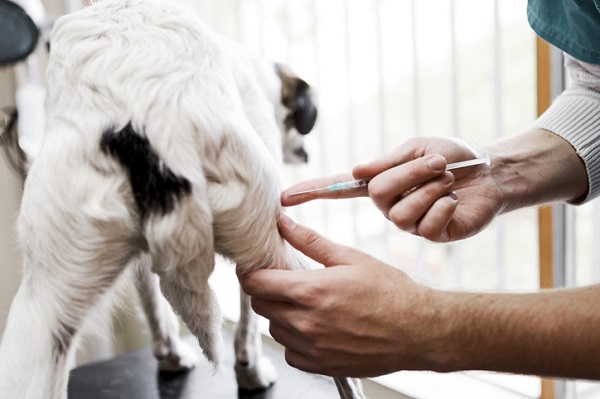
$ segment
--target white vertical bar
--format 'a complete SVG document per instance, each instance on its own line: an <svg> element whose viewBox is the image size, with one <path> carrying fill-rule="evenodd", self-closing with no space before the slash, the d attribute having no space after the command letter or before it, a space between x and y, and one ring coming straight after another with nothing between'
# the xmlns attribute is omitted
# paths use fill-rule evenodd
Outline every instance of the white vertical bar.
<svg viewBox="0 0 600 399"><path fill-rule="evenodd" d="M412 15L411 20L412 45L413 67L413 91L414 113L414 135L417 136L421 135L420 108L420 103L419 72L419 65L418 60L416 18L416 0L411 0L411 11Z"/></svg>
<svg viewBox="0 0 600 399"><path fill-rule="evenodd" d="M285 30L286 52L286 62L291 64L291 50L292 44L290 39L292 35L290 28L292 23L285 23ZM293 21L293 17L292 19L293 12L290 11L290 7L295 3L292 2L285 2L284 5L284 10L283 10L286 20ZM313 41L316 34L313 28ZM313 2L313 14L314 12L314 0Z"/></svg>
<svg viewBox="0 0 600 399"><path fill-rule="evenodd" d="M460 137L459 106L458 81L458 66L456 28L456 4L455 0L450 0L450 25L451 33L450 31L451 65L450 71L451 75L451 99L452 137Z"/></svg>
<svg viewBox="0 0 600 399"><path fill-rule="evenodd" d="M383 24L381 16L383 0L375 0L375 6L377 53L377 71L378 75L379 109L380 139L380 153L382 154L389 151L389 146L387 123L387 111L386 85L383 64L384 66L383 39ZM382 238L382 242L386 243L383 247L383 255L384 259L391 259L391 249L389 243L391 225L388 223L383 224Z"/></svg>
<svg viewBox="0 0 600 399"><path fill-rule="evenodd" d="M459 105L458 82L458 56L456 30L456 0L451 0L450 5L450 34L451 64L450 68L451 88L451 108L452 130L451 132L453 137L460 137ZM447 251L449 252L450 264L453 271L455 283L455 287L462 287L463 280L462 271L463 267L462 250L462 242L447 243Z"/></svg>
<svg viewBox="0 0 600 399"><path fill-rule="evenodd" d="M355 138L356 134L353 121L354 108L353 93L353 88L351 75L352 69L351 61L350 26L349 7L348 0L344 0L343 3L344 27L346 72L346 82L348 93L347 105L348 113L347 112L348 122L349 137L350 141L349 144L350 160L350 164L356 157Z"/></svg>
<svg viewBox="0 0 600 399"><path fill-rule="evenodd" d="M576 267L577 263L576 254L576 246L575 242L576 236L576 214L574 206L565 205L565 228L566 232L565 239L565 287L572 287L576 285Z"/></svg>
<svg viewBox="0 0 600 399"><path fill-rule="evenodd" d="M236 30L237 40L241 43L243 43L242 36L242 21L243 19L241 15L242 5L242 4L244 0L234 0L235 2L236 7L234 8L238 11L235 13L236 23Z"/></svg>
<svg viewBox="0 0 600 399"><path fill-rule="evenodd" d="M568 205L562 204L553 205L553 229L554 283L554 287L564 287L571 282L574 271L574 260L572 250L572 245L567 243L575 238L575 234L573 220L573 214L567 210ZM556 98L565 88L564 69L562 58L562 52L555 47L551 47L551 93L552 99ZM573 398L572 394L575 388L575 382L569 382L562 380L557 380L554 382L555 390L555 399L562 399Z"/></svg>
<svg viewBox="0 0 600 399"><path fill-rule="evenodd" d="M592 214L592 243L600 243L600 201L594 201L592 207L593 205ZM595 283L600 282L600 246L596 245L592 245L592 282Z"/></svg>
<svg viewBox="0 0 600 399"><path fill-rule="evenodd" d="M572 250L572 245L568 243L574 241L574 233L573 213L568 210L568 205L564 204L557 204L553 206L553 227L554 287L566 287L573 280L572 276L574 272L574 260ZM551 70L552 72L551 93L553 100L564 89L564 73L562 62L558 63L556 57L557 49L552 46L551 53ZM556 399L574 399L573 393L575 388L575 383L561 380L554 381Z"/></svg>
<svg viewBox="0 0 600 399"><path fill-rule="evenodd" d="M221 24L221 15L223 15L222 9L223 3L217 0L212 0L210 5L211 11L211 16L212 20L211 23L213 28L214 26L214 29L218 29L218 28Z"/></svg>
<svg viewBox="0 0 600 399"><path fill-rule="evenodd" d="M379 88L378 86L379 119L380 133L381 153L387 152L388 148L387 131L386 126L387 117L386 110L385 79L383 65L384 64L382 23L381 16L382 0L375 0L375 7L376 39L377 64L378 82Z"/></svg>
<svg viewBox="0 0 600 399"><path fill-rule="evenodd" d="M420 116L420 97L419 74L418 49L417 40L417 16L416 12L417 2L416 0L411 0L411 11L412 15L411 20L412 42L413 70L413 89L414 115L414 136L422 136ZM427 281L428 274L426 269L424 260L425 254L425 240L417 240L417 252L415 269L417 276Z"/></svg>
<svg viewBox="0 0 600 399"><path fill-rule="evenodd" d="M352 72L351 57L351 51L349 2L348 0L344 0L343 5L345 44L346 76L346 81L348 93L348 98L347 107L349 147L350 157L350 165L358 159L356 147L356 130L354 126L353 116L355 111L355 106L353 96L353 90L351 72ZM359 237L357 218L357 206L355 201L352 201L350 205L351 208L352 222L353 244L356 245Z"/></svg>
<svg viewBox="0 0 600 399"><path fill-rule="evenodd" d="M259 34L259 52L264 55L266 51L265 40L264 26L265 20L264 16L265 14L262 0L255 0L257 17Z"/></svg>
<svg viewBox="0 0 600 399"><path fill-rule="evenodd" d="M575 233L573 220L574 214L567 210L568 205L562 204L553 205L553 225L554 235L553 239L555 287L565 287L572 279L574 264L572 246L568 243L573 241ZM562 58L562 52L555 47L551 47L551 93L552 99L556 98L563 90L565 86L564 73L564 68ZM559 398L564 398L564 396L559 396Z"/></svg>
<svg viewBox="0 0 600 399"><path fill-rule="evenodd" d="M502 83L502 67L501 44L501 32L499 12L499 4L498 0L494 0L493 5L493 57L494 113L494 138L498 139L502 136L503 128L503 113L502 100L503 96ZM496 284L497 288L501 289L505 287L505 225L504 218L497 218L495 222L496 226L496 270L497 274L496 279Z"/></svg>
<svg viewBox="0 0 600 399"><path fill-rule="evenodd" d="M315 84L318 89L322 87L322 68L320 68L320 50L318 37L318 33L320 29L318 13L318 0L311 0L311 9L313 22L312 33L312 37L314 53L315 73ZM329 211L327 213L327 207L333 205L325 201L321 201L320 208L321 215L325 228L330 225L331 220ZM317 134L317 140L319 144L321 154L327 154L329 150L326 146L326 142L324 132L318 129L314 134ZM322 173L326 172L323 163L321 156L318 161L319 162L318 169ZM289 2L285 2L286 8L286 16L287 12Z"/></svg>

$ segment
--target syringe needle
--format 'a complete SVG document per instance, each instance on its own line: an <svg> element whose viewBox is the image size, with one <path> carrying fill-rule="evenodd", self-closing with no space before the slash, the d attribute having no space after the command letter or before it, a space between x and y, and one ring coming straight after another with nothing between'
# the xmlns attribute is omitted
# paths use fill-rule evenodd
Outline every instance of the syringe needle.
<svg viewBox="0 0 600 399"><path fill-rule="evenodd" d="M346 181L332 184L325 187L308 190L303 191L290 194L290 196L298 195L308 193L322 191L340 191L367 186L370 179L359 179L351 181Z"/></svg>
<svg viewBox="0 0 600 399"><path fill-rule="evenodd" d="M370 179L361 179L331 184L330 186L307 190L306 190L289 194L289 196L293 196L310 193L324 191L328 191L332 192L337 191L347 190L355 188L367 186ZM446 171L482 164L490 165L490 159L489 154L485 154L483 157L474 159L447 164L445 169Z"/></svg>
<svg viewBox="0 0 600 399"><path fill-rule="evenodd" d="M485 156L487 157L463 161L452 163L447 165L445 171L446 169L446 171L475 165L484 164L484 163L488 165L490 164L489 156Z"/></svg>

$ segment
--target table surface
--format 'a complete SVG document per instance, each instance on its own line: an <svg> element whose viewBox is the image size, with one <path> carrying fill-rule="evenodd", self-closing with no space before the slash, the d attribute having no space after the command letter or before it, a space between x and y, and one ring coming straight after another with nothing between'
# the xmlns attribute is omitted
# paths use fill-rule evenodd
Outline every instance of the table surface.
<svg viewBox="0 0 600 399"><path fill-rule="evenodd" d="M271 388L258 392L249 392L238 390L233 369L234 359L231 333L225 332L225 339L229 346L226 351L223 370L213 373L211 366L202 355L193 337L185 337L187 341L195 344L201 361L193 370L183 373L172 373L160 372L150 349L146 349L118 356L109 360L81 366L71 371L68 388L68 399L197 399L201 398L214 399L301 399L312 399L339 398L332 379L305 373L292 368L285 362L282 353L268 346L264 348L265 354L274 363L278 373L278 380Z"/></svg>

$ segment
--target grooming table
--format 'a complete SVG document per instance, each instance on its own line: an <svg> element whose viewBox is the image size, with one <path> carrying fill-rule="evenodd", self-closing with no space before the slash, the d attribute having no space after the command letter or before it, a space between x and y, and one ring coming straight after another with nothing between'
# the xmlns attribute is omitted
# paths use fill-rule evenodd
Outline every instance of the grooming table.
<svg viewBox="0 0 600 399"><path fill-rule="evenodd" d="M71 371L68 388L68 399L236 399L329 399L339 397L332 379L308 374L292 368L286 363L282 353L266 345L264 347L265 355L270 358L277 369L278 379L274 386L265 391L257 392L238 392L233 367L234 360L232 339L232 333L225 332L225 356L223 370L213 374L211 366L202 355L198 346L193 337L186 337L186 341L194 344L201 360L199 365L188 373L167 373L158 371L157 364L150 349L146 349L118 356L109 360L82 366Z"/></svg>

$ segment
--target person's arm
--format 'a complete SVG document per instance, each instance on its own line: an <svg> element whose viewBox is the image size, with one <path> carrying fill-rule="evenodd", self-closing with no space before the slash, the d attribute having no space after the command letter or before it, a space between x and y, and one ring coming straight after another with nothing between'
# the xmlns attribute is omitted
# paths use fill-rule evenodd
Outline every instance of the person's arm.
<svg viewBox="0 0 600 399"><path fill-rule="evenodd" d="M570 202L576 201L586 197L588 190L587 173L583 162L569 142L551 132L537 128L533 128L524 133L501 140L482 148L492 155L492 162L488 171L494 182L502 192L502 204L501 213L524 207L559 201Z"/></svg>
<svg viewBox="0 0 600 399"><path fill-rule="evenodd" d="M387 218L391 220L397 227L436 242L453 241L471 236L479 232L499 214L522 207L556 201L568 201L573 202L586 197L588 190L588 180L585 166L569 142L558 136L543 129L533 128L524 133L507 138L476 150L456 139L422 137L409 140L389 153L383 155L368 163L356 166L350 174L312 180L295 185L285 190L282 195L282 205L287 206L297 205L307 201L322 198L344 198L360 195L368 195ZM319 192L293 196L289 194L351 178L371 178L367 190L333 192ZM478 157L480 152L487 152L492 160L489 166L480 165L444 173L446 162L450 163Z"/></svg>
<svg viewBox="0 0 600 399"><path fill-rule="evenodd" d="M243 289L251 296L254 310L269 319L272 337L286 347L285 356L289 364L305 371L335 376L368 377L403 370L430 370L443 372L461 370L484 370L574 378L600 379L600 334L596 331L600 321L600 286L562 291L549 291L538 294L483 294L440 291L417 284L401 271L357 250L333 243L315 232L283 217L279 224L282 236L297 249L327 267L321 270L290 271L286 270L259 270L249 275L240 277Z"/></svg>
<svg viewBox="0 0 600 399"><path fill-rule="evenodd" d="M600 65L591 64L580 61L564 53L566 67L571 77L571 86L554 100L550 108L532 124L530 128L540 128L553 132L570 143L585 164L589 182L589 189L586 196L573 199L569 202L580 204L588 201L600 195Z"/></svg>
<svg viewBox="0 0 600 399"><path fill-rule="evenodd" d="M332 193L323 192L289 197L297 189L323 185L340 180L341 176L317 179L291 187L282 194L283 206L290 206L318 198L343 198L359 195L369 195L382 212L399 228L438 242L458 240L478 233L498 214L525 206L560 201L581 204L600 195L600 66L579 61L565 54L566 65L572 79L571 87L563 92L545 113L536 120L525 133L513 136L481 148L490 154L492 162L489 168L478 167L454 171L455 185L451 183L449 172L444 173L442 168L434 168L424 161L439 153L449 162L464 160L477 154L464 143L456 140L441 138L417 138L409 140L401 146L369 163L356 166L352 172L342 178L373 178L368 190Z"/></svg>
<svg viewBox="0 0 600 399"><path fill-rule="evenodd" d="M446 332L442 339L447 352L436 367L440 371L475 370L485 370L552 377L600 380L600 334L596 333L600 322L600 309L597 305L600 300L600 285L561 290L550 290L529 294L495 294L439 292L440 324Z"/></svg>

